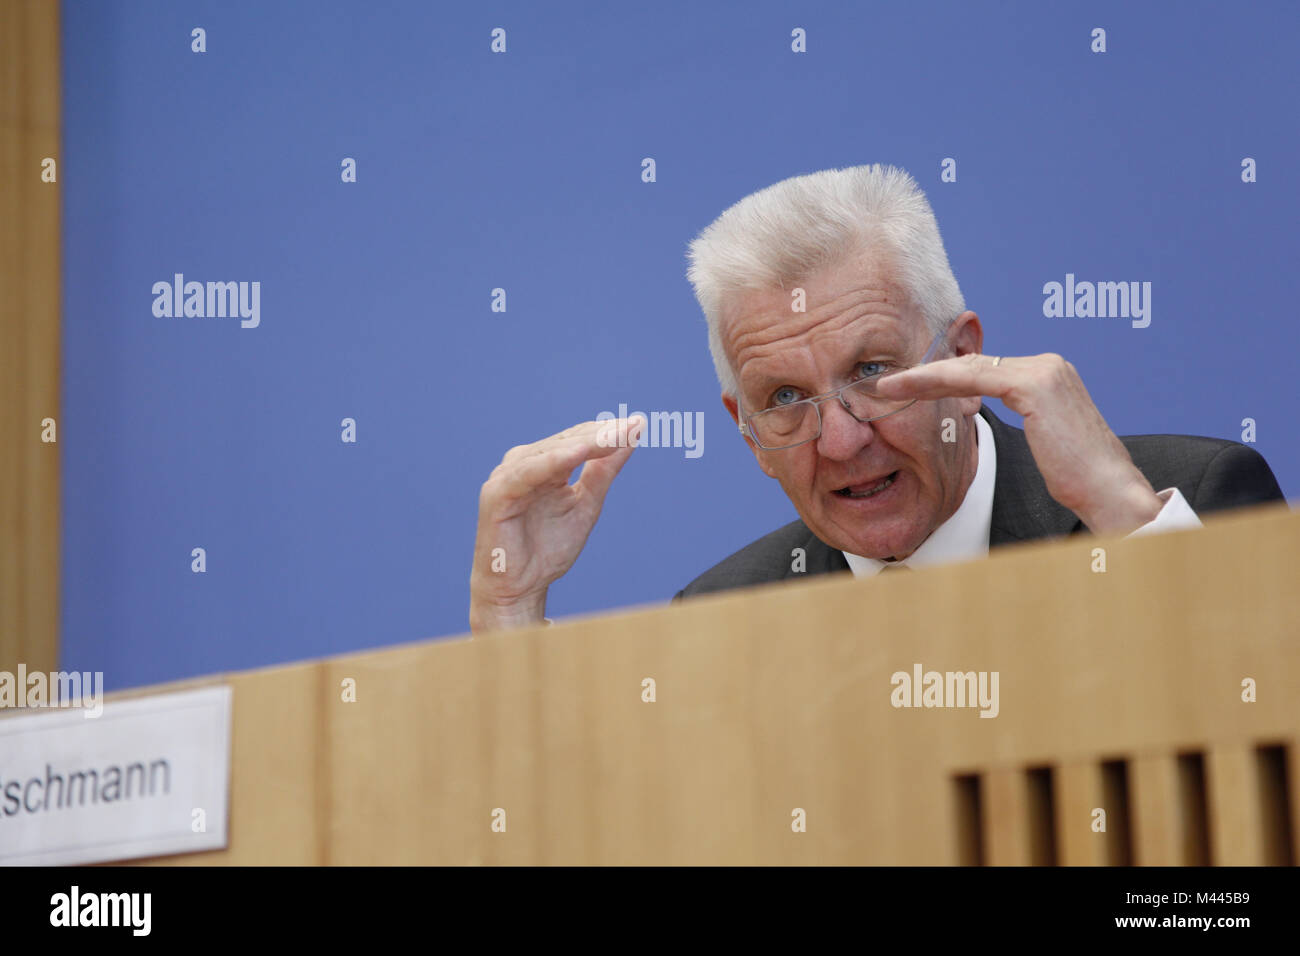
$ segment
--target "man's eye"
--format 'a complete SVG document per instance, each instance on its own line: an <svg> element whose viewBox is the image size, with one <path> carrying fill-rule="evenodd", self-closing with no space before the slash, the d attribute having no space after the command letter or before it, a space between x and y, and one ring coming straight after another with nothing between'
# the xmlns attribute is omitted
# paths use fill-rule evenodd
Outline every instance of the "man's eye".
<svg viewBox="0 0 1300 956"><path fill-rule="evenodd" d="M859 362L856 369L861 373L858 378L868 378L882 374L888 371L891 366L889 362L871 361ZM863 372L864 368L869 371Z"/></svg>
<svg viewBox="0 0 1300 956"><path fill-rule="evenodd" d="M774 405L783 405L790 404L798 400L798 391L790 387L784 387L773 393L772 400Z"/></svg>

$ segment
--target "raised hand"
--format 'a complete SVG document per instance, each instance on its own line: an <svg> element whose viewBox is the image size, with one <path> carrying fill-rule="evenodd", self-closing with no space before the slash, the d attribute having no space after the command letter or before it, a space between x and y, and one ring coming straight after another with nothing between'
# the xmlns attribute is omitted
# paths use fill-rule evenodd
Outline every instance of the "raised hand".
<svg viewBox="0 0 1300 956"><path fill-rule="evenodd" d="M1026 439L1049 493L1057 501L1074 512L1093 533L1130 533L1155 518L1162 508L1161 500L1095 406L1074 366L1056 353L1006 358L969 353L920 365L881 380L878 391L886 397L932 400L948 397L992 396L1023 416Z"/></svg>
<svg viewBox="0 0 1300 956"><path fill-rule="evenodd" d="M482 487L479 502L479 517L470 584L470 627L475 632L533 624L544 620L547 588L573 566L599 516L609 487L630 456L636 439L647 425L643 417L584 422L540 441L510 449ZM571 485L568 478L577 466L584 465L578 479Z"/></svg>

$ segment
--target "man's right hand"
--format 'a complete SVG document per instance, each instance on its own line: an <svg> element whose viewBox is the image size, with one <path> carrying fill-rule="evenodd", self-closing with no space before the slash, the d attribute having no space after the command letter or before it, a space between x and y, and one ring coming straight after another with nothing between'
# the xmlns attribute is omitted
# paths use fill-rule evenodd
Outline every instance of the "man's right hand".
<svg viewBox="0 0 1300 956"><path fill-rule="evenodd" d="M475 632L540 623L545 617L547 588L574 564L599 516L608 488L631 454L634 441L645 429L644 417L584 422L540 441L510 449L482 487L470 589L470 627ZM574 469L585 462L578 480L571 485L567 482Z"/></svg>

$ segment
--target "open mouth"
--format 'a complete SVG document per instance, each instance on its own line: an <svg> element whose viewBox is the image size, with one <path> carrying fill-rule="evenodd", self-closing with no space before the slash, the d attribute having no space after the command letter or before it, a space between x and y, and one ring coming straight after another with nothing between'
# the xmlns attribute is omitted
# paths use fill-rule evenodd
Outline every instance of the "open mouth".
<svg viewBox="0 0 1300 956"><path fill-rule="evenodd" d="M889 488L897 480L899 473L897 470L875 483L849 486L836 490L835 494L848 498L867 498L880 493Z"/></svg>

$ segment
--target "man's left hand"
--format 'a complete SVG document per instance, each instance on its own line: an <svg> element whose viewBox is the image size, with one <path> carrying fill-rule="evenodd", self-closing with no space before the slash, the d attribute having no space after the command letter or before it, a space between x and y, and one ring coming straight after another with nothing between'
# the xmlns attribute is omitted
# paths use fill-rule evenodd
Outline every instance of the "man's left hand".
<svg viewBox="0 0 1300 956"><path fill-rule="evenodd" d="M934 400L949 397L994 396L1024 418L1024 428L1030 449L1052 497L1075 513L1093 533L1129 533L1156 518L1163 503L1093 403L1075 368L1059 354L999 358L973 353L920 365L882 378L878 391L883 397Z"/></svg>

